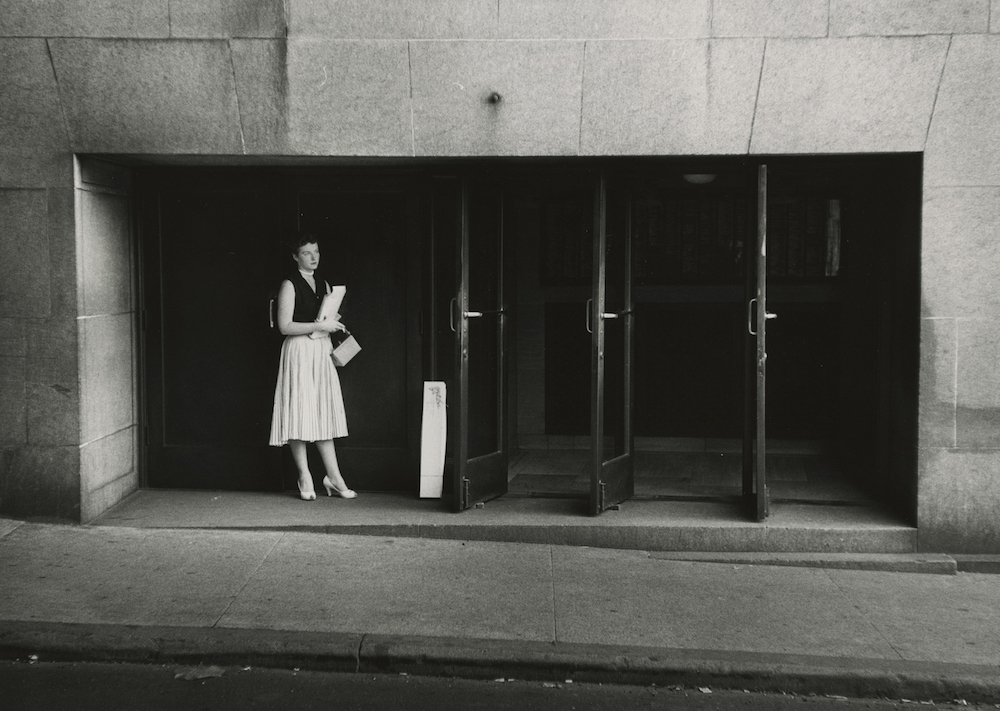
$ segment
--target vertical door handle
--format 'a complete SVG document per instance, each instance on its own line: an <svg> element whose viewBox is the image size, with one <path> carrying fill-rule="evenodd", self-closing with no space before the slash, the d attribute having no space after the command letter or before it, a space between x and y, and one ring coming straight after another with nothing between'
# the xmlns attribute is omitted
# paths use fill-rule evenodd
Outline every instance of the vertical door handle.
<svg viewBox="0 0 1000 711"><path fill-rule="evenodd" d="M453 333L456 332L455 317L455 309L457 301L457 298L452 298L449 303L449 321L450 329Z"/></svg>
<svg viewBox="0 0 1000 711"><path fill-rule="evenodd" d="M593 298L587 300L586 305L586 328L587 332L591 334L593 333L592 326L592 316Z"/></svg>
<svg viewBox="0 0 1000 711"><path fill-rule="evenodd" d="M753 304L758 301L756 297L748 301L747 321L747 325L750 335L756 336L757 332L753 328L753 320L752 316ZM765 312L765 320L769 320L777 318L777 314L775 313Z"/></svg>

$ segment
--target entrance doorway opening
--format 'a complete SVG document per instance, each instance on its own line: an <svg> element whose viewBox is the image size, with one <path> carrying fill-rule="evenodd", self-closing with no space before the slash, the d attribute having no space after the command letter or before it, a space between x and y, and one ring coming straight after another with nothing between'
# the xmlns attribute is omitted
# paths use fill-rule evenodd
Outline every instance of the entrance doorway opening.
<svg viewBox="0 0 1000 711"><path fill-rule="evenodd" d="M880 156L440 162L423 165L294 169L149 168L137 180L144 321L145 486L261 490L294 487L287 458L266 444L279 338L269 327L267 301L282 276L282 237L300 228L315 231L329 244L322 257L334 280L348 285L344 319L366 349L342 377L352 435L340 448L345 469L357 471L359 490L417 492L422 380L448 382L449 430L445 492L456 508L499 494L590 499L627 498L727 500L746 497L747 424L762 405L754 393L758 290L762 278L767 281L766 358L765 466L771 501L882 505L912 522L916 505L916 416L919 303L920 156ZM628 470L627 485L614 491L615 467Z"/></svg>
<svg viewBox="0 0 1000 711"><path fill-rule="evenodd" d="M914 461L919 250L920 160L912 155L887 157L779 158L767 160L766 262L768 326L766 392L767 478L771 501L887 506L909 520L915 507ZM627 231L633 271L632 426L634 434L634 497L657 499L739 499L744 493L743 450L748 388L753 388L752 286L758 223L757 161L710 160L646 161L613 166L609 180L607 231ZM586 497L592 485L591 337L588 304L594 279L595 190L581 172L545 167L517 171L493 188L501 196L506 329L506 423L508 495Z"/></svg>

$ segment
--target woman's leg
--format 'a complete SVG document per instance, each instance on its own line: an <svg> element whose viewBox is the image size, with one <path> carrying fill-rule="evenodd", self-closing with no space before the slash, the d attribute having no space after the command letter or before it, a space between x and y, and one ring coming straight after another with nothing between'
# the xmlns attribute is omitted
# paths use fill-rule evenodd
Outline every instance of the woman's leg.
<svg viewBox="0 0 1000 711"><path fill-rule="evenodd" d="M304 492L309 492L313 491L313 486L312 477L308 467L307 453L305 441L297 440L289 440L289 445L295 465L298 471L299 485L300 490Z"/></svg>
<svg viewBox="0 0 1000 711"><path fill-rule="evenodd" d="M348 489L340 470L335 449L334 440L323 440L316 443L322 459L329 479L336 490L343 491Z"/></svg>

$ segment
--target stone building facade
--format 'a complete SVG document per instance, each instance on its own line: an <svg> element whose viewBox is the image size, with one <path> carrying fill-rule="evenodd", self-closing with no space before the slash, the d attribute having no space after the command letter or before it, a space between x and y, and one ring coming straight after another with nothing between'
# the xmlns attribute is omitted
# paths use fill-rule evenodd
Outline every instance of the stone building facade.
<svg viewBox="0 0 1000 711"><path fill-rule="evenodd" d="M385 0L211 0L6 0L0 16L0 511L89 522L140 486L144 372L138 338L143 300L133 222L137 165L292 165L318 158L403 165L443 157L783 156L914 154L921 155L919 403L915 519L922 551L1000 551L1000 124L1000 0Z"/></svg>

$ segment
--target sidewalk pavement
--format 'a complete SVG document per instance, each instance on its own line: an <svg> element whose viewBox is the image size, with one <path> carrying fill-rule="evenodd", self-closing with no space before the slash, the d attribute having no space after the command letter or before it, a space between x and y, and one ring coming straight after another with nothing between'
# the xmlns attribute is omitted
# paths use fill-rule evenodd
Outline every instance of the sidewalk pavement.
<svg viewBox="0 0 1000 711"><path fill-rule="evenodd" d="M1000 577L969 573L946 575L678 560L662 553L543 544L428 539L268 530L218 530L59 525L0 519L0 658L104 660L312 668L330 670L695 686L869 697L1000 702Z"/></svg>

